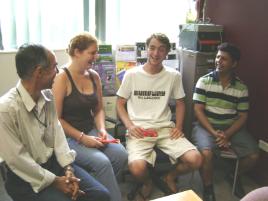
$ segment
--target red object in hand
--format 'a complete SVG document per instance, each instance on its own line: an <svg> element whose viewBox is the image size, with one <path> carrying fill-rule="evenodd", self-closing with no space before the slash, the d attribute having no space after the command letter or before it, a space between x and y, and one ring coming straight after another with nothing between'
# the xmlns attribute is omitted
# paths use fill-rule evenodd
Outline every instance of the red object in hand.
<svg viewBox="0 0 268 201"><path fill-rule="evenodd" d="M156 131L152 129L142 129L142 130L144 137L157 137L158 135Z"/></svg>
<svg viewBox="0 0 268 201"><path fill-rule="evenodd" d="M105 139L107 140L99 138L98 140L102 143L106 144L111 143L120 143L120 140L118 139Z"/></svg>

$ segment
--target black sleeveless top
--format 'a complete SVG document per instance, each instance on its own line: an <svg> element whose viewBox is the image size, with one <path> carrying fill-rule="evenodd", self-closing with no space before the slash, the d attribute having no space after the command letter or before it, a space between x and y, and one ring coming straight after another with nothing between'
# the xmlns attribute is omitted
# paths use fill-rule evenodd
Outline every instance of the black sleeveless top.
<svg viewBox="0 0 268 201"><path fill-rule="evenodd" d="M71 83L71 85L72 89L70 94L64 98L63 104L62 115L63 119L75 128L87 134L94 126L94 112L97 107L98 103L97 90L96 84L94 80L93 76L89 71L90 78L92 81L94 89L92 94L89 95L80 93L80 92L75 85L75 84L68 69L64 67L64 70L66 73Z"/></svg>

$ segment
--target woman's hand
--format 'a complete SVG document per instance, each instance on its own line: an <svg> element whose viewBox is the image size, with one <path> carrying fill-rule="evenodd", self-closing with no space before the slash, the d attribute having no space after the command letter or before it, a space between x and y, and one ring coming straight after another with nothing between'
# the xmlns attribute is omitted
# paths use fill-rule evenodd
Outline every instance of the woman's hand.
<svg viewBox="0 0 268 201"><path fill-rule="evenodd" d="M82 139L81 138L81 143L85 146L91 148L100 148L104 146L105 145L98 140L99 138L94 136L84 135Z"/></svg>
<svg viewBox="0 0 268 201"><path fill-rule="evenodd" d="M101 139L106 140L108 135L108 133L105 129L101 129L98 131L98 135Z"/></svg>

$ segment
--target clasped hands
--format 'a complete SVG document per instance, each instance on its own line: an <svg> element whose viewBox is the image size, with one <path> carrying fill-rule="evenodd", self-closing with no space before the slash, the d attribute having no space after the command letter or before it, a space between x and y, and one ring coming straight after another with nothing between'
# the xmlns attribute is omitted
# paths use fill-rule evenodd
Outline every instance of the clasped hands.
<svg viewBox="0 0 268 201"><path fill-rule="evenodd" d="M56 177L53 183L54 186L61 191L71 197L72 200L77 200L78 197L84 195L85 193L85 192L79 189L79 185L80 179L76 177L75 176L73 172L72 168L69 168L69 165L65 171L65 176L56 176Z"/></svg>
<svg viewBox="0 0 268 201"><path fill-rule="evenodd" d="M226 135L224 131L220 130L217 130L215 135L216 139L216 141L215 139L217 145L221 148L229 148L230 144L229 139Z"/></svg>

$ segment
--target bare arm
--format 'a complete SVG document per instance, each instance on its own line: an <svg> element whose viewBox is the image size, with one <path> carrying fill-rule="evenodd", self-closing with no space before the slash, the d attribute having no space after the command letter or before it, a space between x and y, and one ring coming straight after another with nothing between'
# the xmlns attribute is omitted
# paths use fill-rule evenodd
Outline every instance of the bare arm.
<svg viewBox="0 0 268 201"><path fill-rule="evenodd" d="M216 144L220 147L229 147L230 143L230 138L245 124L247 117L247 113L239 113L238 116L238 118L230 127L223 131L218 131L218 137L216 139Z"/></svg>
<svg viewBox="0 0 268 201"><path fill-rule="evenodd" d="M195 103L194 106L194 111L197 118L200 124L212 135L216 137L217 135L217 131L213 128L211 124L208 120L207 115L206 117L204 110L205 112L205 106L206 105L202 104Z"/></svg>
<svg viewBox="0 0 268 201"><path fill-rule="evenodd" d="M85 135L84 136L82 132L75 128L66 121L64 120L62 116L63 104L64 99L67 94L67 79L68 79L65 73L61 72L62 73L58 74L54 80L53 89L52 87L54 98L55 96L55 101L58 118L64 130L65 134L82 143L86 146L89 147L93 147L98 148L103 146L103 144L101 143L93 137L91 136Z"/></svg>
<svg viewBox="0 0 268 201"><path fill-rule="evenodd" d="M225 134L228 139L233 135L240 129L244 126L247 120L248 115L249 114L245 112L242 112L238 113L238 118L229 128L224 131Z"/></svg>
<svg viewBox="0 0 268 201"><path fill-rule="evenodd" d="M183 126L185 111L185 104L183 99L179 99L177 100L176 101L176 128L179 128L177 129L181 131L183 130Z"/></svg>
<svg viewBox="0 0 268 201"><path fill-rule="evenodd" d="M96 127L102 136L100 137L103 137L105 140L107 137L107 132L105 128L105 113L103 108L102 91L101 81L99 75L93 71L91 71L94 77L95 82L97 86L97 93L98 101L98 105L96 109L94 114L95 114L94 118L96 126Z"/></svg>
<svg viewBox="0 0 268 201"><path fill-rule="evenodd" d="M116 106L118 115L121 120L124 124L127 129L128 129L128 133L133 136L137 138L143 138L143 136L142 129L134 124L130 119L128 114L126 110L126 104L127 100L121 97L118 97Z"/></svg>
<svg viewBox="0 0 268 201"><path fill-rule="evenodd" d="M238 118L230 127L223 131L218 131L218 137L216 139L216 144L220 147L228 147L230 144L230 139L245 123L247 119L247 113L239 113L238 116Z"/></svg>
<svg viewBox="0 0 268 201"><path fill-rule="evenodd" d="M180 137L184 137L183 129L183 125L185 112L185 104L183 99L177 99L176 102L176 125L174 129L173 128L170 135L171 137L171 139L176 139Z"/></svg>

